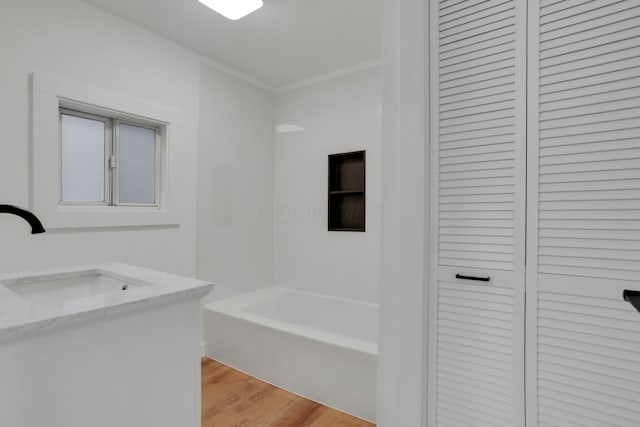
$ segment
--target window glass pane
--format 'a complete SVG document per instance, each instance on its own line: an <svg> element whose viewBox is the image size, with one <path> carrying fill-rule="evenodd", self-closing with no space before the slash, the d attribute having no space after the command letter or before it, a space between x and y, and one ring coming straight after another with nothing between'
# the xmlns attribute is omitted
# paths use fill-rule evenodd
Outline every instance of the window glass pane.
<svg viewBox="0 0 640 427"><path fill-rule="evenodd" d="M105 122L63 114L62 119L62 200L68 202L104 202L105 190Z"/></svg>
<svg viewBox="0 0 640 427"><path fill-rule="evenodd" d="M119 192L119 203L128 204L156 204L156 130L125 124L119 124L119 160L118 172Z"/></svg>

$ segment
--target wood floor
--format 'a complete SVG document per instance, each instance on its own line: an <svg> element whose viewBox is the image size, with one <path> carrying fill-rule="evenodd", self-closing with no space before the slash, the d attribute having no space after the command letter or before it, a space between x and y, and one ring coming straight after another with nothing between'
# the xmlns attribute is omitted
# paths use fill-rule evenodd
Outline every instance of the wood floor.
<svg viewBox="0 0 640 427"><path fill-rule="evenodd" d="M352 427L372 427L375 425L301 397L242 373L220 363L207 358L202 358L202 427Z"/></svg>

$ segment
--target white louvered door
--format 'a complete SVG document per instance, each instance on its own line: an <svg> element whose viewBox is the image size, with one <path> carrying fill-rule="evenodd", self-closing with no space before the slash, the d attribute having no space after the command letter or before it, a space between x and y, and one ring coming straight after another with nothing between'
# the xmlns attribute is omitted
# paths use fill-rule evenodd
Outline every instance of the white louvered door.
<svg viewBox="0 0 640 427"><path fill-rule="evenodd" d="M524 426L524 317L526 78L526 4L521 0L430 0L431 38L431 144L432 242L429 336L429 426ZM479 278L490 277L489 282L456 278L457 275Z"/></svg>
<svg viewBox="0 0 640 427"><path fill-rule="evenodd" d="M640 426L640 313L621 298L624 289L640 290L640 0L529 0L529 66L527 292L527 425L532 426Z"/></svg>

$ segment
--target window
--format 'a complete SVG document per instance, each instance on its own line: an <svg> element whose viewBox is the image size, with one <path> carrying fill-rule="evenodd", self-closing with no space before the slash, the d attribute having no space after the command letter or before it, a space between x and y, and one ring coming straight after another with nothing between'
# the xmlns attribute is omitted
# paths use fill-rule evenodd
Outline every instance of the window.
<svg viewBox="0 0 640 427"><path fill-rule="evenodd" d="M31 168L30 208L43 220L47 229L86 229L112 227L133 227L178 226L181 221L182 201L190 197L179 190L185 188L181 172L187 166L180 155L169 161L179 150L179 143L188 140L191 134L183 113L171 106L161 93L152 102L110 89L106 89L42 74L33 73L30 84L32 149L30 155Z"/></svg>
<svg viewBox="0 0 640 427"><path fill-rule="evenodd" d="M60 107L61 149L61 190L60 204L67 205L136 206L159 207L159 192L160 155L162 151L159 146L162 125L152 123L93 114Z"/></svg>

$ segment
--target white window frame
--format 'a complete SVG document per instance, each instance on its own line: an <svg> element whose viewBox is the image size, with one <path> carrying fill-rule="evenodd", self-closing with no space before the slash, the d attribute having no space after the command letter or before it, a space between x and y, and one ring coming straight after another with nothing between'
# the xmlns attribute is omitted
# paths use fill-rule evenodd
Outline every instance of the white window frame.
<svg viewBox="0 0 640 427"><path fill-rule="evenodd" d="M151 103L111 90L106 90L37 73L30 75L31 112L30 187L30 207L43 221L48 230L61 229L79 229L113 227L176 226L180 224L181 208L172 202L174 184L169 177L181 175L175 163L168 161L176 146L170 140L173 134L185 135L184 121L180 112L156 103ZM137 126L157 128L156 206L121 204L114 206L90 203L61 203L61 136L60 109L108 118Z"/></svg>
<svg viewBox="0 0 640 427"><path fill-rule="evenodd" d="M112 121L110 118L61 107L59 108L60 132L60 139L62 139L62 116L65 115L103 122L105 126L104 137L104 197L103 201L88 202L78 201L64 201L62 197L62 163L61 164L61 173L59 178L60 188L60 198L59 202L61 205L104 206L109 206L110 202L111 182L109 166L110 161L110 145L108 141L112 140ZM60 142L60 148L62 152L62 142ZM62 153L61 155L61 162L62 160Z"/></svg>
<svg viewBox="0 0 640 427"><path fill-rule="evenodd" d="M60 197L60 204L69 206L76 205L85 205L118 207L122 206L129 207L144 207L157 209L160 205L161 189L162 165L163 126L161 123L143 122L132 119L117 119L108 115L100 115L86 112L79 109L73 109L62 106L59 109L60 127L62 131L62 115L84 118L104 122L105 126L104 141L105 156L104 173L104 200L95 202L65 201ZM119 130L122 124L153 130L155 134L155 186L154 203L121 203L119 196L120 182L119 178L120 148ZM62 175L60 175L60 185L62 186ZM62 195L62 187L60 193Z"/></svg>
<svg viewBox="0 0 640 427"><path fill-rule="evenodd" d="M114 120L113 125L113 148L112 155L116 165L114 166L110 164L110 169L112 170L111 185L111 194L113 206L133 206L153 208L158 208L160 205L161 191L162 145L162 132L163 126L159 124L158 125L146 124L130 120ZM156 149L155 170L156 174L155 181L155 203L151 204L137 203L124 203L120 202L120 181L118 171L120 160L120 137L119 139L120 124L124 124L149 129L154 130L156 140L155 145Z"/></svg>

